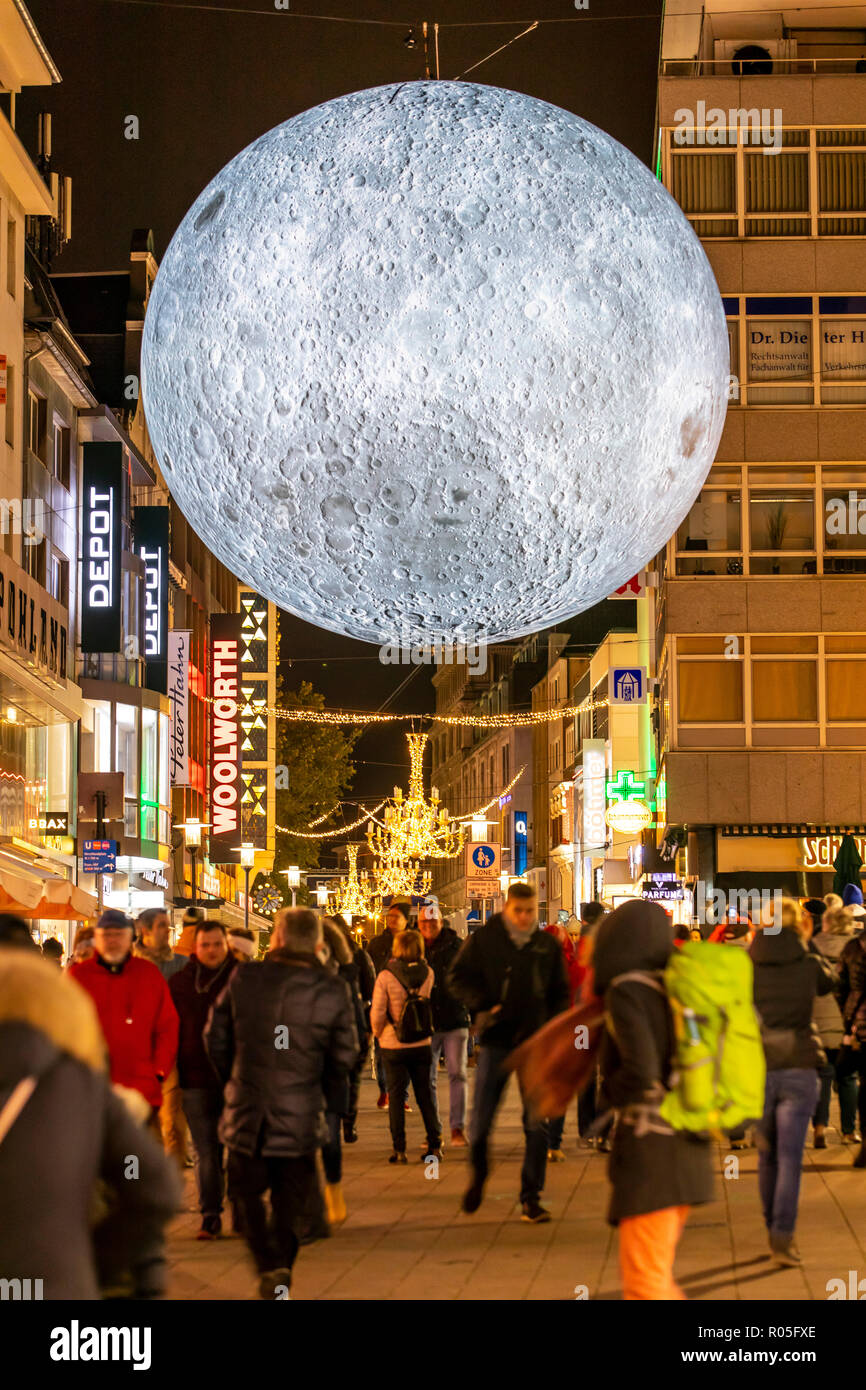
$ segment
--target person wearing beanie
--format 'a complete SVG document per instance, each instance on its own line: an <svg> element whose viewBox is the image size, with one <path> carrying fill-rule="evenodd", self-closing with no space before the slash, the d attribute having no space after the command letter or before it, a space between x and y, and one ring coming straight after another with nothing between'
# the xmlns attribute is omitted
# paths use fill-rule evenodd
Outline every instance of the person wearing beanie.
<svg viewBox="0 0 866 1390"><path fill-rule="evenodd" d="M199 925L205 921L205 914L202 909L192 906L184 910L182 918L182 930L174 949L176 955L189 957L194 955L196 930Z"/></svg>
<svg viewBox="0 0 866 1390"><path fill-rule="evenodd" d="M866 917L866 909L864 905L863 893L859 885L849 884L843 889L842 901L844 906L849 908L859 927L863 927Z"/></svg>
<svg viewBox="0 0 866 1390"><path fill-rule="evenodd" d="M67 973L92 996L109 1051L111 1081L140 1092L151 1107L151 1127L159 1134L159 1113L162 1102L162 1084L171 1073L175 1063L178 1033L178 1017L171 1000L167 984L158 968L149 961L133 955L133 921L118 910L108 909L98 918L94 933L95 954L90 959L72 964Z"/></svg>

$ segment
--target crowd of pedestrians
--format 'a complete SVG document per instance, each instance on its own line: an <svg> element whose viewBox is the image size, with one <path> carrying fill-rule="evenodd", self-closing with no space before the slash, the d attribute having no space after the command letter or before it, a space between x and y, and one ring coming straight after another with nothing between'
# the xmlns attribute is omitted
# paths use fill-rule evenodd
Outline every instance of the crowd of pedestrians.
<svg viewBox="0 0 866 1390"><path fill-rule="evenodd" d="M530 1224L551 1219L543 1200L547 1162L564 1162L568 1096L576 1098L576 1142L609 1152L609 1222L618 1229L623 1296L640 1301L682 1298L673 1274L677 1243L692 1207L711 1200L717 1139L734 1149L757 1144L759 1192L770 1254L779 1267L800 1265L796 1229L801 1168L810 1126L815 1149L826 1148L833 1090L838 1091L841 1140L855 1146L854 1167L866 1167L863 1124L866 1107L866 916L859 887L803 903L786 898L772 924L727 917L709 936L677 930L661 906L635 898L608 914L599 903L584 904L581 920L539 926L534 889L516 880L498 912L462 940L444 919L437 899L391 904L383 931L366 943L344 920L297 907L279 912L263 960L253 935L187 909L175 946L166 912L149 908L136 922L112 909L79 933L67 969L50 941L39 952L24 921L0 917L0 1273L47 1280L46 1297L158 1297L165 1289L163 1230L179 1203L179 1173L193 1167L202 1242L233 1232L246 1239L262 1299L288 1297L298 1249L346 1220L342 1149L357 1142L361 1079L372 1064L391 1137L382 1161L407 1165L413 1102L423 1128L418 1161L437 1172L450 1149L469 1148L462 1210L471 1217L482 1205L493 1161L492 1130L513 1069L521 1092L524 1139L519 1191L520 1217ZM712 1010L691 1009L689 992L699 981L727 1018L738 1008L738 1058ZM539 1076L561 1057L556 1103L539 1101ZM556 1040L574 1054L581 1021L593 1016L585 1057L569 1059ZM69 1174L61 1209L45 1192L58 1190L56 1162ZM130 1184L120 1166L131 1159L141 1180ZM469 1102L470 1047L475 1082Z"/></svg>

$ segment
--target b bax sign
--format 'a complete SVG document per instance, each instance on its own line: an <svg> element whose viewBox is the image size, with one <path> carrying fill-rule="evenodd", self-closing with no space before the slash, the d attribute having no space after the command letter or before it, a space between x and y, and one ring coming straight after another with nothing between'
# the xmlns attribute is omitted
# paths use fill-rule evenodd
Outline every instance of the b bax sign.
<svg viewBox="0 0 866 1390"><path fill-rule="evenodd" d="M215 615L210 618L209 684L211 697L209 821L210 862L217 864L236 864L241 835L241 814L243 787L241 772L241 718L242 698L240 689L241 671L241 614Z"/></svg>

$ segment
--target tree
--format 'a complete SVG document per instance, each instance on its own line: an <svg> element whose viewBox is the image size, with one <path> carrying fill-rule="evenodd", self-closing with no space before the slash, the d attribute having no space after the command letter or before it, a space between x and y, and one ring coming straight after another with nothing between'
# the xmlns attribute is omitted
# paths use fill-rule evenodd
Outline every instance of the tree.
<svg viewBox="0 0 866 1390"><path fill-rule="evenodd" d="M350 787L355 773L351 753L361 731L322 723L278 720L276 747L276 821L278 825L307 832L310 821L331 811ZM276 831L275 873L293 863L303 869L315 869L319 862L320 841L297 837ZM308 682L302 682L296 690L287 690L281 673L277 682L278 704L285 709L299 708L324 709L324 696ZM340 808L321 823L323 830L340 823Z"/></svg>

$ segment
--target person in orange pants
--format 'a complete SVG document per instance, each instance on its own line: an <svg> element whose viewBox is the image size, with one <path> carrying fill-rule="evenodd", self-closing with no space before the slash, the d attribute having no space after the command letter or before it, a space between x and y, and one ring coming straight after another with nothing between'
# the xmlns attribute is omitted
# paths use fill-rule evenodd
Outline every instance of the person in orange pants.
<svg viewBox="0 0 866 1390"><path fill-rule="evenodd" d="M673 1023L663 977L664 968L674 949L673 921L658 904L634 898L613 911L598 927L593 957L596 993L604 999L606 1021L600 1051L603 1099L615 1117L609 1164L611 1191L608 1222L619 1227L620 1259L625 1300L679 1300L685 1296L674 1281L673 1268L677 1245L691 1206L713 1200L713 1177L710 1141L672 1128L659 1112L673 1074Z"/></svg>
<svg viewBox="0 0 866 1390"><path fill-rule="evenodd" d="M681 1205L654 1211L621 1220L619 1224L619 1255L623 1297L626 1301L645 1300L683 1300L686 1296L673 1278L673 1266L678 1242L690 1210L689 1206Z"/></svg>

